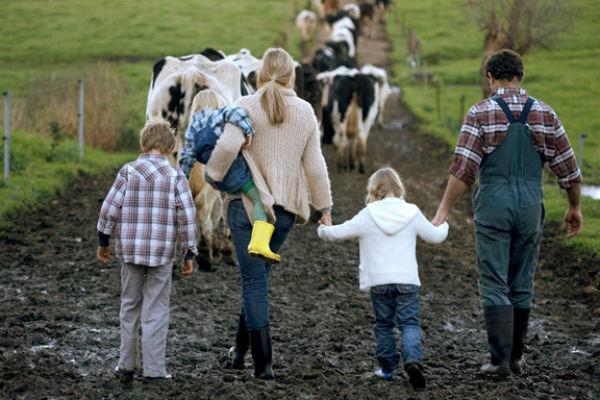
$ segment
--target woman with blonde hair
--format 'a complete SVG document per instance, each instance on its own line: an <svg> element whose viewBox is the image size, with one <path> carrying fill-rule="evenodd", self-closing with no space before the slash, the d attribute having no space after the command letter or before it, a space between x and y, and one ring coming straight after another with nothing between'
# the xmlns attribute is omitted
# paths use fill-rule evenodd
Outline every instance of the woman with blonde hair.
<svg viewBox="0 0 600 400"><path fill-rule="evenodd" d="M419 237L427 242L439 243L445 240L448 230L447 222L435 228L424 216L416 205L408 203L404 200L405 191L404 186L397 172L393 168L387 167L375 172L368 180L366 206L356 216L340 225L332 226L319 225L318 234L323 240L334 241L358 238L360 255L359 280L361 290L369 290L376 319L374 330L376 354L380 368L374 372L375 376L389 381L399 362L399 357L396 351L394 327L400 329L404 368L414 389L424 389L427 382L422 370L419 292L420 283L416 255L416 238Z"/></svg>
<svg viewBox="0 0 600 400"><path fill-rule="evenodd" d="M270 243L270 248L276 253L283 244L296 219L307 221L309 216L309 192L312 205L323 214L322 223L331 224L332 199L327 168L320 146L319 127L312 108L309 103L297 97L293 89L295 79L293 58L284 50L277 47L265 51L257 78L258 90L255 94L238 99L234 105L246 109L255 130L251 146L241 152L249 167L270 221L274 223L275 228ZM273 379L271 342L269 328L269 305L268 296L270 263L260 259L249 257L246 250L252 236L252 202L234 195L229 198L227 218L237 256L242 285L242 303L235 344L230 351L233 368L244 368L244 357L250 346L254 367L254 376L260 379ZM244 136L239 128L228 123L207 164L207 176L215 181L220 181L244 145Z"/></svg>

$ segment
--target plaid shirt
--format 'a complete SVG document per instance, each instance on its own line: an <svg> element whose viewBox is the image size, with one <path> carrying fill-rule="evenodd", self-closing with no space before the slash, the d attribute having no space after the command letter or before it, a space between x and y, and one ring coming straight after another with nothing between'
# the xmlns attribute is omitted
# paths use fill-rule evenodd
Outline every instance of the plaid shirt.
<svg viewBox="0 0 600 400"><path fill-rule="evenodd" d="M138 159L124 165L119 172L115 181L103 203L97 226L98 231L108 235L116 234L116 255L122 262L148 266L161 266L172 262L175 255L176 240L180 241L185 250L188 249L196 255L197 229L195 218L195 206L187 180L181 171L170 164L166 156L146 154L141 154Z"/></svg>
<svg viewBox="0 0 600 400"><path fill-rule="evenodd" d="M246 110L239 107L227 106L216 110L208 108L201 111L193 115L192 119L185 133L185 145L183 146L179 160L179 164L186 177L190 178L189 176L194 164L197 160L194 152L196 141L201 139L200 135L209 130L220 138L222 134L226 123L231 123L241 129L245 136L251 136L255 133L253 127Z"/></svg>
<svg viewBox="0 0 600 400"><path fill-rule="evenodd" d="M454 161L450 168L449 172L470 186L474 183L483 157L493 152L506 138L508 130L508 120L499 105L494 101L488 98L472 106L466 116L461 130L456 148ZM558 177L559 185L566 189L571 187L571 183L581 181L581 174L576 162L574 153L562 124L552 108L539 100L535 100L529 114L527 123L529 127L535 149L544 156L554 174ZM503 98L518 119L528 96L524 89L501 88L495 93Z"/></svg>

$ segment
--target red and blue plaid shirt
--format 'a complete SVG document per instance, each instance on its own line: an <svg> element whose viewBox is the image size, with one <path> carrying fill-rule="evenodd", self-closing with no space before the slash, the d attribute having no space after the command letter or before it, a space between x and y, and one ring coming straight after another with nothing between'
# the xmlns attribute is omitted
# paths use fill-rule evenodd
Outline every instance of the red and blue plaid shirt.
<svg viewBox="0 0 600 400"><path fill-rule="evenodd" d="M122 262L148 266L160 266L173 262L177 239L185 251L189 250L196 255L197 229L195 217L196 211L189 185L182 171L170 164L166 156L147 154L141 154L138 159L124 165L119 172L115 181L103 203L97 226L98 231L108 235L116 234L116 255Z"/></svg>
<svg viewBox="0 0 600 400"><path fill-rule="evenodd" d="M471 107L466 116L461 130L456 148L454 161L450 168L450 173L470 186L474 183L483 157L493 152L502 142L506 138L508 130L508 119L498 104L489 97ZM576 162L575 156L565 130L555 112L551 107L539 100L535 100L527 120L534 146L537 151L543 155L553 173L558 177L559 185L564 188L571 188L571 183L581 181L581 174ZM501 96L518 119L528 96L524 89L500 88L495 94Z"/></svg>

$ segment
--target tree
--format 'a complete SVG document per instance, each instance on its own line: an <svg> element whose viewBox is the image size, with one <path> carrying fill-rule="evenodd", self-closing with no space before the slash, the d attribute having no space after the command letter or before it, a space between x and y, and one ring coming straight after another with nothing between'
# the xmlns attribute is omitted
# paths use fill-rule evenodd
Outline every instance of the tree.
<svg viewBox="0 0 600 400"><path fill-rule="evenodd" d="M535 48L551 48L565 31L570 29L572 21L571 14L573 9L569 2L557 0L467 0L467 6L470 11L475 22L485 34L484 45L484 61L493 53L503 48L508 48L514 50L522 55ZM482 70L482 86L485 97L489 96L490 92Z"/></svg>

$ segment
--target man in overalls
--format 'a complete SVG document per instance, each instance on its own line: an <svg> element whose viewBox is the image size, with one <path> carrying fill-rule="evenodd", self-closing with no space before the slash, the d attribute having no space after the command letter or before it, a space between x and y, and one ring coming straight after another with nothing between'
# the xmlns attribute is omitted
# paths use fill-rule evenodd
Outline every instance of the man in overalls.
<svg viewBox="0 0 600 400"><path fill-rule="evenodd" d="M579 203L581 175L564 128L553 109L539 100L532 98L520 87L524 69L520 56L511 50L500 50L486 61L485 70L493 95L476 104L468 111L458 141L447 187L442 201L432 222L436 226L445 221L451 208L463 192L467 190L479 175L479 185L473 196L480 297L484 310L491 361L481 367L481 371L501 377L520 372L524 366L523 351L533 293L533 278L538 257L544 217L542 175L544 161L548 161L550 168L557 177L559 185L568 192L569 205L563 221L569 237L579 234L582 228L582 216Z"/></svg>

